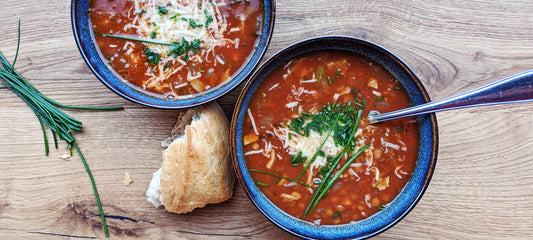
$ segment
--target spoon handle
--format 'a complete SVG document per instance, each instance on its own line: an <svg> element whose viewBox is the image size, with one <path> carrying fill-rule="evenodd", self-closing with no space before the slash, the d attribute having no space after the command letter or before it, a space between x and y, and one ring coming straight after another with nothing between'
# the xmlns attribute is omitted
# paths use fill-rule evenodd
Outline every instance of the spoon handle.
<svg viewBox="0 0 533 240"><path fill-rule="evenodd" d="M388 120L417 115L434 112L479 106L483 106L510 103L516 103L533 101L533 70L529 70L506 78L476 89L454 96L435 101L387 113L373 115L369 115L368 119L372 124Z"/></svg>

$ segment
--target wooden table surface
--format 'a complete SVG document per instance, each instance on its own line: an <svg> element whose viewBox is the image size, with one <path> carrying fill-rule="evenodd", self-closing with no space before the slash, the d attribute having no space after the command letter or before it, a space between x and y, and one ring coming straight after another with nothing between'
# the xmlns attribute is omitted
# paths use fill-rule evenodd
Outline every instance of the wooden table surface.
<svg viewBox="0 0 533 240"><path fill-rule="evenodd" d="M232 200L182 215L167 213L146 202L145 192L153 173L161 163L160 141L168 135L177 118L178 110L158 110L131 103L113 93L97 80L82 59L74 41L70 19L70 1L1 0L0 51L11 61L15 55L18 19L21 19L21 46L16 68L27 80L51 98L65 104L92 106L122 105L126 110L113 112L65 111L84 123L83 131L75 135L95 177L111 234L109 238L104 236L89 179L78 156L65 159L59 157L69 153L66 144L61 141L58 150L53 149L48 157L44 155L44 145L39 123L25 103L7 89L0 89L0 237L6 239L255 239L289 239L293 236L274 226L255 209L237 182ZM275 27L270 46L263 60L296 41L323 35L344 35L365 39L387 48L406 62L423 82L431 98L435 100L480 86L533 67L533 5L530 0L495 1L491 0L398 0L394 1L314 0L277 0ZM533 239L533 103L475 108L438 113L439 137L439 153L436 169L428 189L418 205L401 222L375 238L382 239ZM239 87L218 101L230 117L239 91ZM123 183L125 173L129 173L134 182L127 186Z"/></svg>

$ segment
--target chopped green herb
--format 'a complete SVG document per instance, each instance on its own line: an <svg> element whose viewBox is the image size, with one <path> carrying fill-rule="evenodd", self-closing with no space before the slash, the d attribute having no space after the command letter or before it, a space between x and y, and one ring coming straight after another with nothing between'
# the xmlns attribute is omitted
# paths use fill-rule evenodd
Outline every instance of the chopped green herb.
<svg viewBox="0 0 533 240"><path fill-rule="evenodd" d="M333 130L333 138L336 145L345 146L349 143L346 142L349 137L348 135L352 129L353 125L357 118L358 114L356 106L352 105L352 101L344 104L338 103L329 104L324 106L315 114L303 113L298 117L294 119L289 123L288 128L300 135L308 137L310 132L314 131L321 134L331 129ZM350 149L353 149L354 143L350 143ZM338 124L336 122L338 118Z"/></svg>
<svg viewBox="0 0 533 240"><path fill-rule="evenodd" d="M202 24L195 23L197 22L193 19L188 18L190 19L188 19L184 17L180 18L184 21L188 22L189 24L192 28L197 28L205 26Z"/></svg>
<svg viewBox="0 0 533 240"><path fill-rule="evenodd" d="M171 62L166 63L163 67L163 71L164 70L168 69L171 65Z"/></svg>
<svg viewBox="0 0 533 240"><path fill-rule="evenodd" d="M394 85L393 90L400 90L401 88L397 86L395 86Z"/></svg>
<svg viewBox="0 0 533 240"><path fill-rule="evenodd" d="M382 204L378 207L378 209L379 211L384 210L387 206Z"/></svg>
<svg viewBox="0 0 533 240"><path fill-rule="evenodd" d="M326 165L321 168L317 173L318 174L324 176L330 171L335 162L335 159L340 156L336 156L334 157L329 155L325 158L327 159L326 164Z"/></svg>
<svg viewBox="0 0 533 240"><path fill-rule="evenodd" d="M168 11L165 6L160 5L159 7L158 5L158 14L160 15L164 15L168 13Z"/></svg>
<svg viewBox="0 0 533 240"><path fill-rule="evenodd" d="M337 79L340 77L341 70L339 68L336 72L336 76L332 78L330 77L328 77L328 81L330 85Z"/></svg>
<svg viewBox="0 0 533 240"><path fill-rule="evenodd" d="M341 217L339 218L342 219L342 214L340 212L336 212L333 216L333 218Z"/></svg>
<svg viewBox="0 0 533 240"><path fill-rule="evenodd" d="M205 9L204 12L207 18L205 23L205 27L207 28L209 23L210 23L214 20L212 16L207 12L207 9Z"/></svg>
<svg viewBox="0 0 533 240"><path fill-rule="evenodd" d="M397 132L400 132L404 130L404 127L401 127L397 129Z"/></svg>
<svg viewBox="0 0 533 240"><path fill-rule="evenodd" d="M154 39L155 38L157 34L155 30L153 31L152 32L150 36L150 38Z"/></svg>
<svg viewBox="0 0 533 240"><path fill-rule="evenodd" d="M147 62L154 66L158 64L161 58L160 54L156 53L152 51L148 48L146 48L144 53L147 57Z"/></svg>
<svg viewBox="0 0 533 240"><path fill-rule="evenodd" d="M376 98L377 101L381 101L385 98L383 96L379 96Z"/></svg>
<svg viewBox="0 0 533 240"><path fill-rule="evenodd" d="M174 42L175 46L166 54L169 56L174 55L174 57L177 57L186 54L184 58L186 62L189 60L189 52L196 53L197 55L198 51L198 48L200 48L200 40L196 39L190 42L182 38L182 42L181 43L177 42Z"/></svg>
<svg viewBox="0 0 533 240"><path fill-rule="evenodd" d="M260 186L270 187L270 185L266 183L261 182L257 182L257 180L255 183Z"/></svg>
<svg viewBox="0 0 533 240"><path fill-rule="evenodd" d="M294 166L298 166L305 162L307 159L307 157L302 155L302 153L300 150L291 160L292 165Z"/></svg>
<svg viewBox="0 0 533 240"><path fill-rule="evenodd" d="M181 14L177 13L175 14L169 18L172 19L175 21L177 21L177 19L180 15L181 17Z"/></svg>
<svg viewBox="0 0 533 240"><path fill-rule="evenodd" d="M137 15L142 15L146 13L146 10L142 9L140 12L134 13Z"/></svg>

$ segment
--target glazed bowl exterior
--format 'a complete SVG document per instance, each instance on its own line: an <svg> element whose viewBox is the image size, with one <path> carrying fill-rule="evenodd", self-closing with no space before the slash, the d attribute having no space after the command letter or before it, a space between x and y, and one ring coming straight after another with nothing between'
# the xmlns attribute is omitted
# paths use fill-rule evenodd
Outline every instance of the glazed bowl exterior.
<svg viewBox="0 0 533 240"><path fill-rule="evenodd" d="M263 27L255 50L248 60L233 77L222 84L188 98L173 100L158 98L144 93L131 87L122 80L103 59L99 49L95 42L88 9L90 0L72 0L71 5L71 20L74 36L79 50L83 58L91 70L101 82L114 92L119 95L133 102L152 107L164 109L176 109L187 108L207 103L216 99L224 95L236 87L246 79L247 79L259 63L265 52L269 44L274 25L275 13L275 0L263 0L264 11Z"/></svg>
<svg viewBox="0 0 533 240"><path fill-rule="evenodd" d="M307 39L290 46L274 55L256 70L244 87L239 97L233 114L231 130L233 161L238 180L249 198L261 213L277 226L299 237L311 239L350 239L367 238L383 232L405 217L421 198L429 183L436 164L438 144L438 135L436 118L434 114L429 114L418 116L420 141L417 162L412 176L399 194L390 204L387 208L363 220L341 225L317 225L294 217L286 213L272 203L261 191L254 182L246 164L243 147L243 124L249 103L256 90L273 70L300 56L318 51L338 51L356 54L367 57L386 68L392 75L398 79L406 90L411 100L414 105L422 104L430 101L428 94L419 80L403 61L382 47L369 42L349 37L330 36Z"/></svg>

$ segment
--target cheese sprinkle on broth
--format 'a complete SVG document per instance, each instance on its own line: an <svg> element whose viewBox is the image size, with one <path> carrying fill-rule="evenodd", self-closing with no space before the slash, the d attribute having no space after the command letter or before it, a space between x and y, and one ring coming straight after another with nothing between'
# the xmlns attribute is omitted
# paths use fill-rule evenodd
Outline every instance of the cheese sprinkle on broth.
<svg viewBox="0 0 533 240"><path fill-rule="evenodd" d="M160 0L92 0L90 4L90 14L93 25L98 46L112 68L128 82L152 95L170 99L186 98L215 87L223 83L239 70L253 52L261 30L263 12L259 1ZM117 39L103 34L134 38L132 39ZM155 43L137 41L134 39L155 42Z"/></svg>
<svg viewBox="0 0 533 240"><path fill-rule="evenodd" d="M228 44L234 44L234 40L223 38L226 31L227 23L216 6L216 3L207 1L189 1L135 0L135 12L140 13L146 11L142 14L136 14L133 23L126 25L125 29L131 28L136 30L142 36L149 37L153 32L156 36L152 39L162 42L181 42L184 40L188 42L192 42L198 39L203 48L199 50L199 54L191 54L188 60L194 63L200 63L205 60L210 61L215 60L215 47L222 47ZM149 78L143 85L144 89L156 86L185 65L177 59L166 54L173 50L171 46L152 44L147 44L152 51L161 55L162 59L157 66L149 67L147 73ZM187 76L187 83L202 76L202 72L190 72ZM174 68L171 67L163 68L168 62L173 63L179 62L178 67ZM164 16L159 10L159 6L163 6L167 12ZM191 85L198 91L202 91L202 88L196 84Z"/></svg>

